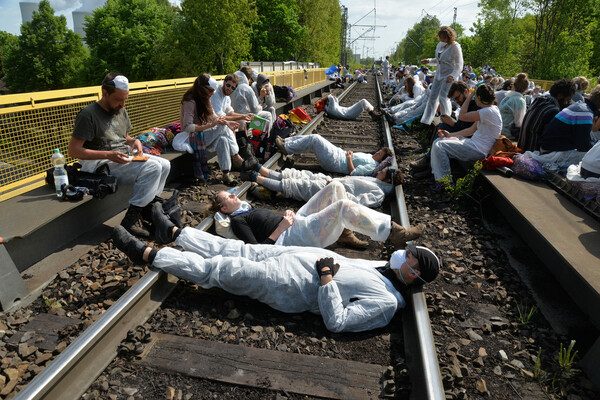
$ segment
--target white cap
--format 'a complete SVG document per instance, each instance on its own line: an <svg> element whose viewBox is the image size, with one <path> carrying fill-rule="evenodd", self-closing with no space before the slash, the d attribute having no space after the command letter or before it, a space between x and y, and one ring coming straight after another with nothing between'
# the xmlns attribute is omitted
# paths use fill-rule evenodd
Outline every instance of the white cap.
<svg viewBox="0 0 600 400"><path fill-rule="evenodd" d="M121 75L117 75L113 80L114 84L116 88L125 91L129 91L129 82L128 80L125 76Z"/></svg>
<svg viewBox="0 0 600 400"><path fill-rule="evenodd" d="M211 87L216 90L217 88L217 81L212 77L210 77L209 82L210 87Z"/></svg>

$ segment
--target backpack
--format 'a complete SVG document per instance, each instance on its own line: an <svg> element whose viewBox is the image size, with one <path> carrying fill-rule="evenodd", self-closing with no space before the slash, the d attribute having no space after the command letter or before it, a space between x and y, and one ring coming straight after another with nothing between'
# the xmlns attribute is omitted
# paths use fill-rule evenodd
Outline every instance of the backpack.
<svg viewBox="0 0 600 400"><path fill-rule="evenodd" d="M314 107L316 108L316 112L319 113L324 112L327 100L327 97L325 97L315 102Z"/></svg>
<svg viewBox="0 0 600 400"><path fill-rule="evenodd" d="M300 123L305 124L311 121L311 117L307 114L305 110L300 107L291 110L289 114L288 115L292 122Z"/></svg>
<svg viewBox="0 0 600 400"><path fill-rule="evenodd" d="M273 85L273 88L276 99L282 101L288 102L290 101L297 96L292 86L281 86Z"/></svg>
<svg viewBox="0 0 600 400"><path fill-rule="evenodd" d="M83 172L78 169L82 166L78 163L74 163L76 164L64 166L67 173L70 186L77 187L84 187L88 189L90 194L99 199L103 198L108 194L114 193L118 190L117 178L109 174L109 169L107 164L102 165L95 173ZM54 175L53 177L54 168L51 168L46 171L46 184L54 190Z"/></svg>

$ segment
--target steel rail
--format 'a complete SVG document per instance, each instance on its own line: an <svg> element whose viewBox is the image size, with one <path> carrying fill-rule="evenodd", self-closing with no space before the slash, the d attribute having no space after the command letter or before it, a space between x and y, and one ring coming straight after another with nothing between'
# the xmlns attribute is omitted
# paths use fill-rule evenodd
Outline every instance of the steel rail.
<svg viewBox="0 0 600 400"><path fill-rule="evenodd" d="M54 399L58 400L73 399L80 397L116 356L118 346L128 331L145 322L170 294L175 287L176 278L158 269L152 268L119 299L119 300L66 349L45 369L38 375L16 396L14 400ZM320 113L303 129L302 134L311 132L323 121L324 113ZM276 164L281 157L281 153L276 153L264 165L267 169ZM205 231L213 225L213 218L207 218L196 228ZM235 191L240 197L250 189L250 182L245 182ZM350 86L344 93L345 95L354 86Z"/></svg>
<svg viewBox="0 0 600 400"><path fill-rule="evenodd" d="M411 373L411 378L413 382L413 388L411 394L412 399L442 400L446 398L444 390L432 332L423 287L411 289L407 308L403 311L403 316L405 343L405 352L409 358L409 364L411 368L411 372L418 371L418 375ZM398 185L395 189L397 210L401 225L409 228L410 223L406 207L402 186ZM393 143L390 129L387 119L383 118L385 132L389 147L393 150ZM376 76L379 105L383 104L379 81ZM393 165L397 168L395 159Z"/></svg>

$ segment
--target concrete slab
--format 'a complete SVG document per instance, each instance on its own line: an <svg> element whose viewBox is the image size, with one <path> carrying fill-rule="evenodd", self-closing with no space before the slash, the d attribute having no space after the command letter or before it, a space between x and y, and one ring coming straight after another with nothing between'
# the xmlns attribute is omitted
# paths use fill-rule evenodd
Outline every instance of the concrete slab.
<svg viewBox="0 0 600 400"><path fill-rule="evenodd" d="M600 223L564 197L542 182L523 181L515 178L507 178L492 172L484 172L483 176L496 191L492 197L498 207L521 235L525 241L555 276L581 309L588 315L595 326L600 327L600 315L597 311L600 306Z"/></svg>

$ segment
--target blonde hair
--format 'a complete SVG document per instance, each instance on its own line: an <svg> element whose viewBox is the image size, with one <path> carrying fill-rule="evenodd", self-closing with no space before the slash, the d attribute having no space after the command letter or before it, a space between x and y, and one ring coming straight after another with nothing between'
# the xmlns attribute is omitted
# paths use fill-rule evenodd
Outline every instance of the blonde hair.
<svg viewBox="0 0 600 400"><path fill-rule="evenodd" d="M589 86L589 81L586 77L582 76L579 76L572 79L573 83L577 85L577 91L582 92L584 92Z"/></svg>

